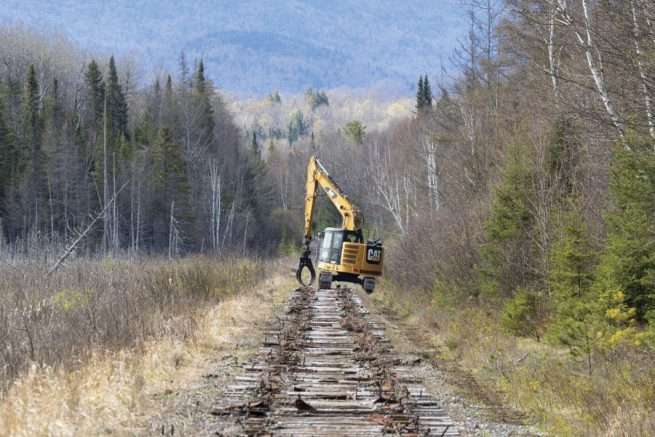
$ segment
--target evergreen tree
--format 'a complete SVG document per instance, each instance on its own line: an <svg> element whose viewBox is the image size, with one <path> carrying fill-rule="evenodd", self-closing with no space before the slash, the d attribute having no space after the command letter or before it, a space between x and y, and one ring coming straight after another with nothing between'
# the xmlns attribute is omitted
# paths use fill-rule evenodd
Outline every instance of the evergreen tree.
<svg viewBox="0 0 655 437"><path fill-rule="evenodd" d="M432 106L433 99L431 87L427 74L426 74L423 81L423 107L426 108L430 109Z"/></svg>
<svg viewBox="0 0 655 437"><path fill-rule="evenodd" d="M110 142L115 145L119 143L123 137L127 137L128 115L128 108L124 93L120 84L114 58L112 55L109 61L109 71L107 89L107 100L108 120L110 136Z"/></svg>
<svg viewBox="0 0 655 437"><path fill-rule="evenodd" d="M138 142L145 144L150 144L156 140L161 127L162 111L162 94L159 79L157 78L151 92L146 100L146 105L142 120L140 122L137 129L136 134Z"/></svg>
<svg viewBox="0 0 655 437"><path fill-rule="evenodd" d="M354 120L346 124L344 128L344 133L349 140L353 143L357 145L363 145L366 135L366 126L361 122L357 120Z"/></svg>
<svg viewBox="0 0 655 437"><path fill-rule="evenodd" d="M266 99L270 102L276 104L280 104L281 102L281 97L278 91L274 91L273 93L269 94L268 98Z"/></svg>
<svg viewBox="0 0 655 437"><path fill-rule="evenodd" d="M305 100L309 105L312 111L316 110L319 107L324 105L329 107L329 101L328 97L326 93L322 91L316 91L309 87L305 94Z"/></svg>
<svg viewBox="0 0 655 437"><path fill-rule="evenodd" d="M531 286L534 279L534 269L532 264L537 258L534 253L534 248L530 237L534 223L529 208L533 194L531 186L532 169L530 160L523 148L515 146L509 149L506 166L500 184L495 188L489 217L484 225L485 242L481 247L481 292L490 298L511 297L517 288Z"/></svg>
<svg viewBox="0 0 655 437"><path fill-rule="evenodd" d="M513 296L505 304L501 316L501 325L505 330L514 335L526 337L534 336L538 341L541 338L540 319L541 312L539 311L540 299L539 293L533 290L520 287L515 291Z"/></svg>
<svg viewBox="0 0 655 437"><path fill-rule="evenodd" d="M416 108L417 112L421 112L425 105L425 91L423 79L423 78L422 74L419 78L417 89L416 100Z"/></svg>
<svg viewBox="0 0 655 437"><path fill-rule="evenodd" d="M183 148L175 142L170 129L162 128L153 149L152 165L153 171L153 185L154 189L152 211L152 245L161 248L166 246L170 236L171 216L171 205L174 204L173 217L176 229L179 233L182 240L190 243L195 233L193 229L193 220L190 195L191 195Z"/></svg>
<svg viewBox="0 0 655 437"><path fill-rule="evenodd" d="M622 147L616 150L611 170L610 189L612 208L606 216L608 231L606 250L601 259L598 278L598 286L600 290L624 295L626 306L634 309L639 320L646 320L655 310L655 156L649 143L641 144L637 139L631 150L626 150Z"/></svg>
<svg viewBox="0 0 655 437"><path fill-rule="evenodd" d="M551 322L548 328L547 336L552 342L567 346L574 356L584 358L589 372L592 370L591 361L593 352L597 348L600 338L597 334L605 329L602 306L596 293L593 289L594 273L596 262L595 252L591 246L587 226L576 205L572 204L562 217L561 235L551 248L548 278L553 304Z"/></svg>
<svg viewBox="0 0 655 437"><path fill-rule="evenodd" d="M426 75L421 77L420 75L417 89L416 102L416 109L418 114L424 114L426 110L431 109L433 100L431 87L429 81L428 76Z"/></svg>
<svg viewBox="0 0 655 437"><path fill-rule="evenodd" d="M9 194L9 187L13 184L18 172L18 164L19 158L18 151L16 147L15 138L7 123L5 115L6 107L0 92L0 217L6 217L7 211L6 199ZM0 234L0 238L4 237Z"/></svg>
<svg viewBox="0 0 655 437"><path fill-rule="evenodd" d="M244 156L244 161L242 165L243 170L243 199L244 203L242 212L249 216L250 230L247 235L251 235L251 241L267 241L267 236L277 231L271 227L270 216L273 206L273 185L269 179L267 163L254 153L249 153Z"/></svg>
<svg viewBox="0 0 655 437"><path fill-rule="evenodd" d="M152 108L153 113L152 115L154 127L158 130L161 128L161 123L162 101L162 91L160 82L159 78L157 78L153 87Z"/></svg>
<svg viewBox="0 0 655 437"><path fill-rule="evenodd" d="M38 229L45 215L47 187L45 175L45 158L42 146L43 123L40 104L40 88L36 76L34 65L30 65L28 73L23 102L23 142L26 153L29 157L29 161L25 199L27 207L31 211L32 223Z"/></svg>
<svg viewBox="0 0 655 437"><path fill-rule="evenodd" d="M552 139L547 150L547 170L552 178L554 183L558 184L560 195L565 198L574 194L579 161L582 147L578 138L579 136L578 131L572 120L565 117L561 117L556 120Z"/></svg>
<svg viewBox="0 0 655 437"><path fill-rule="evenodd" d="M52 83L51 89L45 99L44 110L44 151L47 161L48 203L50 207L50 230L52 234L63 227L61 222L64 217L59 207L65 203L67 192L67 170L70 170L73 157L65 147L64 142L64 132L65 116L60 94L59 81L55 78Z"/></svg>
<svg viewBox="0 0 655 437"><path fill-rule="evenodd" d="M215 126L213 108L210 99L212 92L211 85L207 80L205 76L204 63L202 58L199 63L194 77L196 105L198 111L200 111L200 124L198 128L201 133L201 142L209 147L209 150L212 151L214 130Z"/></svg>
<svg viewBox="0 0 655 437"><path fill-rule="evenodd" d="M85 80L87 88L88 106L90 113L90 117L89 122L91 127L96 133L100 132L102 128L102 124L104 108L104 101L105 87L102 74L96 61L92 60L88 66L85 75Z"/></svg>
<svg viewBox="0 0 655 437"><path fill-rule="evenodd" d="M297 110L291 114L290 120L288 126L288 140L290 146L295 142L302 136L306 135L308 127L305 121L302 111Z"/></svg>
<svg viewBox="0 0 655 437"><path fill-rule="evenodd" d="M168 128L172 132L174 137L176 132L177 124L176 100L171 77L169 73L166 80L163 99L161 121L161 126Z"/></svg>
<svg viewBox="0 0 655 437"><path fill-rule="evenodd" d="M251 148L251 152L254 158L258 160L261 160L261 152L257 139L257 134L254 130L252 134Z"/></svg>

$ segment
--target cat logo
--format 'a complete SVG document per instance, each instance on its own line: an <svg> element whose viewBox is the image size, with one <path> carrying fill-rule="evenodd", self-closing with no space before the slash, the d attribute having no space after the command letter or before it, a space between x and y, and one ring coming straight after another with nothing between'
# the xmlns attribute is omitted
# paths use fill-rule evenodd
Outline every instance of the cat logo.
<svg viewBox="0 0 655 437"><path fill-rule="evenodd" d="M367 262L370 263L376 264L380 263L382 254L382 249L378 248L368 248L367 253Z"/></svg>

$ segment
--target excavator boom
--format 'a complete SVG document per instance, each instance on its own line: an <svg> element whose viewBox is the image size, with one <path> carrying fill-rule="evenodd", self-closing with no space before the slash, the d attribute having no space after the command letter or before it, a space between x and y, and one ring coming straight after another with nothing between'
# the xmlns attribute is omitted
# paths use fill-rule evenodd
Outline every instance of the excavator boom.
<svg viewBox="0 0 655 437"><path fill-rule="evenodd" d="M317 190L319 186L325 191L328 197L342 216L342 227L346 230L356 231L360 229L361 223L358 209L332 178L316 157L312 156L307 167L307 179L306 186L304 234L306 240L312 240L312 228L314 209L317 196Z"/></svg>

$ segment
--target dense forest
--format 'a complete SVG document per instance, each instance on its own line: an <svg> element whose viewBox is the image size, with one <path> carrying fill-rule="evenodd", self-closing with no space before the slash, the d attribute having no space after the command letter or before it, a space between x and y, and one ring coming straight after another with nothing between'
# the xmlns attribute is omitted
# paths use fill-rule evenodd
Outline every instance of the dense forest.
<svg viewBox="0 0 655 437"><path fill-rule="evenodd" d="M123 69L112 57L101 62L94 59L84 60L82 55L66 45L54 44L22 29L7 29L3 35L0 92L0 147L1 153L0 214L4 239L16 253L26 253L39 247L62 241L68 243L85 234L77 250L84 248L85 253L128 251L136 252L167 251L172 255L201 251L218 252L255 245L264 251L275 238L262 218L271 201L260 182L261 170L255 151L243 147L244 139L212 83L206 78L202 59L191 64L181 55L180 70L175 79L164 73L149 85L138 88L129 65Z"/></svg>

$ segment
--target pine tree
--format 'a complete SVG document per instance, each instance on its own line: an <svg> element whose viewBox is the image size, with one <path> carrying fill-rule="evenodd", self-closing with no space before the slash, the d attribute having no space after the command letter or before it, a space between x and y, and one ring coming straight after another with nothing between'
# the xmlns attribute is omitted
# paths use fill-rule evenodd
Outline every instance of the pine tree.
<svg viewBox="0 0 655 437"><path fill-rule="evenodd" d="M416 108L417 112L421 112L425 105L425 91L423 79L423 78L422 74L419 78L417 89L416 102Z"/></svg>
<svg viewBox="0 0 655 437"><path fill-rule="evenodd" d="M154 126L158 131L161 127L162 100L162 91L160 82L159 78L157 78L153 87L153 94L151 107L153 112L152 117Z"/></svg>
<svg viewBox="0 0 655 437"><path fill-rule="evenodd" d="M85 72L86 98L86 110L81 120L89 129L78 129L77 136L80 147L80 154L83 160L88 163L84 178L90 187L97 186L102 193L102 186L103 140L105 97L105 85L102 73L96 61L92 59ZM88 196L87 206L89 214L99 196Z"/></svg>
<svg viewBox="0 0 655 437"><path fill-rule="evenodd" d="M642 143L635 139L631 150L625 150L622 146L615 151L610 180L610 193L613 207L606 216L608 230L607 245L599 266L598 285L599 289L624 295L626 306L635 310L637 318L642 321L649 318L649 313L655 313L655 201L655 157L648 142Z"/></svg>
<svg viewBox="0 0 655 437"><path fill-rule="evenodd" d="M85 75L85 80L87 88L88 106L90 113L90 119L89 121L92 129L97 133L102 129L102 125L104 106L104 101L105 87L102 74L96 61L92 60L88 66Z"/></svg>
<svg viewBox="0 0 655 437"><path fill-rule="evenodd" d="M426 74L423 81L423 107L429 109L432 107L433 98L432 93L431 87L427 74Z"/></svg>
<svg viewBox="0 0 655 437"><path fill-rule="evenodd" d="M253 153L245 155L242 167L244 169L242 177L243 181L244 198L243 212L250 217L251 226L250 224L248 235L252 235L254 241L264 241L267 235L271 235L275 230L271 228L270 218L270 214L273 208L273 184L269 181L267 163Z"/></svg>
<svg viewBox="0 0 655 437"><path fill-rule="evenodd" d="M310 87L305 94L305 99L312 111L316 110L319 107L324 105L329 107L329 101L328 97L326 93L322 91L316 91Z"/></svg>
<svg viewBox="0 0 655 437"><path fill-rule="evenodd" d="M255 131L253 131L252 135L251 148L251 152L254 158L258 160L261 160L261 152L257 139L257 135Z"/></svg>
<svg viewBox="0 0 655 437"><path fill-rule="evenodd" d="M66 204L68 170L72 167L70 161L72 156L66 148L64 138L64 130L65 116L60 94L59 81L55 78L52 83L51 89L45 99L44 110L44 153L47 159L48 202L50 209L50 231L53 235L58 229L63 228L61 222L64 217L59 207Z"/></svg>
<svg viewBox="0 0 655 437"><path fill-rule="evenodd" d="M302 111L297 110L291 114L290 120L288 124L288 132L287 134L290 147L301 137L305 135L307 132L308 127L305 121Z"/></svg>
<svg viewBox="0 0 655 437"><path fill-rule="evenodd" d="M574 356L584 358L589 372L592 372L592 354L597 347L600 337L596 334L604 330L603 311L597 295L593 289L596 260L595 252L591 246L587 226L577 206L573 203L563 215L561 221L561 235L551 248L548 278L553 304L551 322L548 328L547 337L550 341L567 346Z"/></svg>
<svg viewBox="0 0 655 437"><path fill-rule="evenodd" d="M127 103L121 86L119 82L118 75L113 55L109 61L109 72L107 88L107 98L108 120L110 135L110 141L113 145L118 144L123 137L127 137L128 113Z"/></svg>
<svg viewBox="0 0 655 437"><path fill-rule="evenodd" d="M160 132L153 149L152 165L153 169L153 184L154 190L152 212L153 229L152 233L153 243L155 247L163 248L169 240L171 203L174 203L174 221L183 241L190 242L195 235L193 228L193 220L190 195L191 195L183 148L175 142L170 129L164 127Z"/></svg>
<svg viewBox="0 0 655 437"><path fill-rule="evenodd" d="M162 93L159 78L157 78L151 92L146 100L146 107L142 119L139 124L135 134L138 141L143 144L151 144L157 139L157 135L161 128L162 112Z"/></svg>
<svg viewBox="0 0 655 437"><path fill-rule="evenodd" d="M432 92L428 77L427 75L423 76L420 76L417 89L416 104L416 110L419 115L425 114L426 111L432 108L433 97L432 96Z"/></svg>
<svg viewBox="0 0 655 437"><path fill-rule="evenodd" d="M18 169L17 167L19 158L14 136L7 124L5 115L6 107L0 93L0 217L6 217L7 211L6 198L9 193L9 187L13 184L16 177ZM4 238L1 234L0 238Z"/></svg>
<svg viewBox="0 0 655 437"><path fill-rule="evenodd" d="M45 158L42 148L43 123L40 104L40 88L36 76L34 65L30 65L28 73L23 102L23 142L26 153L29 157L29 162L25 198L26 204L31 213L33 219L32 223L38 230L45 216L47 189L45 174Z"/></svg>
<svg viewBox="0 0 655 437"><path fill-rule="evenodd" d="M532 265L537 258L530 238L533 226L533 218L529 209L530 200L533 195L531 181L532 169L530 160L523 148L515 146L509 149L506 166L500 184L495 188L489 217L484 226L485 242L481 247L481 291L489 298L511 297L517 288L531 286L534 279L534 269Z"/></svg>
<svg viewBox="0 0 655 437"><path fill-rule="evenodd" d="M199 129L201 133L201 142L208 145L210 150L212 150L214 130L215 126L213 108L210 99L212 92L211 85L207 80L205 76L204 63L202 58L198 65L194 79L195 89L195 96L197 108L200 112L200 124Z"/></svg>
<svg viewBox="0 0 655 437"><path fill-rule="evenodd" d="M361 122L357 120L354 120L346 124L344 128L344 133L349 140L353 143L357 145L363 145L366 135L366 126Z"/></svg>
<svg viewBox="0 0 655 437"><path fill-rule="evenodd" d="M177 130L177 115L175 95L171 76L168 74L165 85L162 107L161 123L162 127L168 128L172 133L175 138L176 128Z"/></svg>

